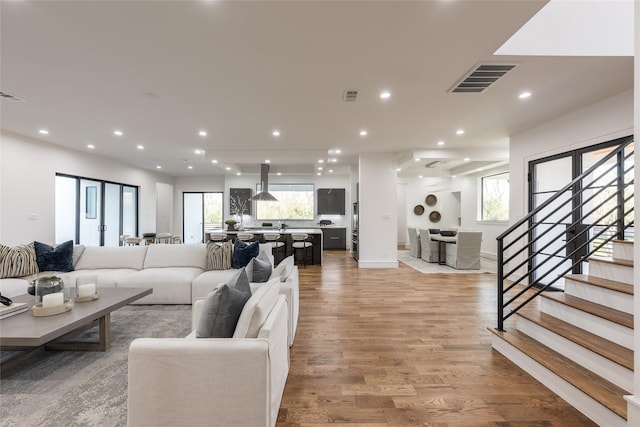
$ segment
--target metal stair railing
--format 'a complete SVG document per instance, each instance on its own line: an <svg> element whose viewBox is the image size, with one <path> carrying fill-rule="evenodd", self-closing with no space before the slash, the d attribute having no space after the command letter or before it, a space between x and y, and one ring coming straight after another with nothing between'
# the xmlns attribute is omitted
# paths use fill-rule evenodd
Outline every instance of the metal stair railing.
<svg viewBox="0 0 640 427"><path fill-rule="evenodd" d="M617 147L497 237L498 330L504 331L504 322L543 292L550 289L566 274L593 254L601 254L613 239L622 239L629 234L633 235L634 219L633 196L633 148L625 154L625 150L633 145L633 137L623 138ZM574 200L579 201L568 213L558 213L564 206L560 202L565 195L569 195L568 201ZM565 237L568 230L575 230L578 225L580 229L570 238ZM584 222L594 214L599 217L588 225ZM520 284L523 288L512 295L507 294ZM553 273L557 274L546 283L541 282ZM522 283L526 279L532 279L535 274L539 274L528 284ZM608 195L604 192L615 187L616 191ZM568 218L574 218L568 226L564 221ZM614 162L603 169L607 162L615 158ZM559 204L547 213L546 209L551 208L553 203ZM543 258L532 267L532 261ZM545 253L548 248L552 253ZM508 279L510 284L504 285ZM524 267L524 272L518 274ZM630 206L625 208L630 201Z"/></svg>

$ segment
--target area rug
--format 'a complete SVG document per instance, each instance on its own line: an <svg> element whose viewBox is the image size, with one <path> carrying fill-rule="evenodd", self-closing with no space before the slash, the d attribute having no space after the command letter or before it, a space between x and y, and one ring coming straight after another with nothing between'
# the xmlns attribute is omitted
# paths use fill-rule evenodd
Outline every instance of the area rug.
<svg viewBox="0 0 640 427"><path fill-rule="evenodd" d="M111 314L111 348L105 352L44 352L24 362L24 366L0 374L0 423L3 427L46 426L56 427L65 426L126 426L127 412L127 365L129 344L137 337L184 337L191 331L191 305L151 305L147 306L126 306ZM99 333L95 327L75 339L96 340ZM11 356L11 352L4 352L1 356L3 360Z"/></svg>
<svg viewBox="0 0 640 427"><path fill-rule="evenodd" d="M440 265L437 263L430 263L421 259L410 256L408 251L398 250L398 261L422 273L427 274L441 273L450 274L462 274L496 273L496 267L497 265L495 260L485 258L481 258L481 268L478 270L461 270L455 269L446 265Z"/></svg>

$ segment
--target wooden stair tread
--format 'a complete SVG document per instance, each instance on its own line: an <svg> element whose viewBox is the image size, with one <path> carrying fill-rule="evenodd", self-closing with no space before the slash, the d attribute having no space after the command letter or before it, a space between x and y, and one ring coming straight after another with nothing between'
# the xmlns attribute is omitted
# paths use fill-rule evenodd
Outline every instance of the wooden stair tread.
<svg viewBox="0 0 640 427"><path fill-rule="evenodd" d="M589 261L594 261L607 263L612 264L621 265L631 267L635 266L633 260L628 260L626 259L607 257L591 256L586 259Z"/></svg>
<svg viewBox="0 0 640 427"><path fill-rule="evenodd" d="M498 331L492 328L487 328L493 333L515 347L558 376L571 384L619 416L626 420L627 416L627 405L623 396L629 393L565 357L525 334L515 330L507 332Z"/></svg>
<svg viewBox="0 0 640 427"><path fill-rule="evenodd" d="M604 288L618 292L627 294L634 295L634 286L626 283L616 281L593 276L586 275L580 274L568 274L563 277L577 281L588 284L598 287Z"/></svg>
<svg viewBox="0 0 640 427"><path fill-rule="evenodd" d="M630 370L634 371L633 351L599 336L545 313L535 310L525 308L518 311L518 315L547 329L585 348Z"/></svg>
<svg viewBox="0 0 640 427"><path fill-rule="evenodd" d="M547 298L593 315L632 329L634 328L633 315L582 299L559 292L546 292L541 294L542 298Z"/></svg>
<svg viewBox="0 0 640 427"><path fill-rule="evenodd" d="M611 242L623 244L628 244L632 245L634 244L634 240L620 240L616 239Z"/></svg>

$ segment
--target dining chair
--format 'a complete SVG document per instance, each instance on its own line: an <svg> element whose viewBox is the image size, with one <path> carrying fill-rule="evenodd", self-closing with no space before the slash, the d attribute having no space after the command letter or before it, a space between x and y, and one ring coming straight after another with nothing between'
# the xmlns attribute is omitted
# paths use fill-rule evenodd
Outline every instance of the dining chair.
<svg viewBox="0 0 640 427"><path fill-rule="evenodd" d="M286 253L286 248L285 244L281 239L281 235L277 233L263 233L263 240L271 246L275 264L277 264L285 257Z"/></svg>
<svg viewBox="0 0 640 427"><path fill-rule="evenodd" d="M439 242L431 240L430 230L426 229L419 229L419 237L421 253L420 257L425 261L433 263L437 263L439 260Z"/></svg>
<svg viewBox="0 0 640 427"><path fill-rule="evenodd" d="M417 258L421 258L421 250L419 240L419 236L416 228L410 226L408 229L409 240L410 244L409 255Z"/></svg>
<svg viewBox="0 0 640 427"><path fill-rule="evenodd" d="M242 241L249 242L253 241L254 237L255 236L251 233L237 233L236 238L237 239Z"/></svg>
<svg viewBox="0 0 640 427"><path fill-rule="evenodd" d="M482 232L476 231L461 231L457 233L457 239L455 244L446 244L446 265L458 269L463 269L480 270L480 254L482 238Z"/></svg>

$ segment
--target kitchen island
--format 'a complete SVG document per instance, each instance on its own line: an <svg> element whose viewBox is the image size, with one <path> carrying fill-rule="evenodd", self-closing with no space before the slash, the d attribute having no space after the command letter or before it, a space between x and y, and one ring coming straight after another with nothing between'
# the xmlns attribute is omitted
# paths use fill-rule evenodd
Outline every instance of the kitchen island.
<svg viewBox="0 0 640 427"><path fill-rule="evenodd" d="M265 244L264 234L280 234L280 241L285 242L286 256L293 255L291 246L292 242L291 234L308 234L308 241L312 243L312 252L313 264L322 264L323 234L321 228L288 228L285 230L274 228L246 228L243 230L228 231L222 229L212 230L204 234L207 241L209 239L209 235L217 233L226 233L229 239L235 240L237 233L250 233L254 235L254 239Z"/></svg>

